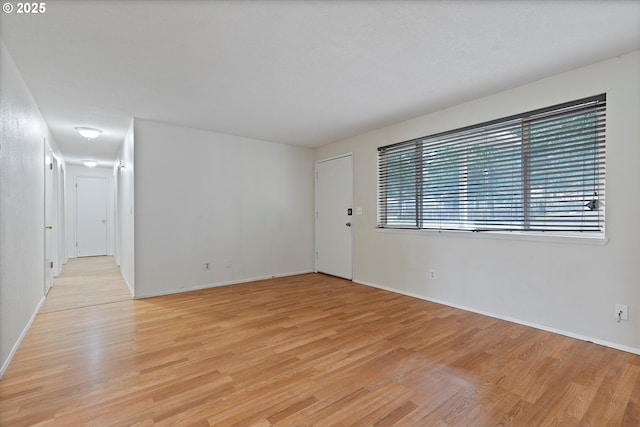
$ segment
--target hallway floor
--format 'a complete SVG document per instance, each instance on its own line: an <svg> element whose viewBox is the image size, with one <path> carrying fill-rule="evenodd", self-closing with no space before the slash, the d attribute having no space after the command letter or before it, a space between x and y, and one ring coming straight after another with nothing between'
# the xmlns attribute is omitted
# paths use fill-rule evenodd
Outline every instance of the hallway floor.
<svg viewBox="0 0 640 427"><path fill-rule="evenodd" d="M99 256L95 257L71 258L63 268L62 274L54 279L54 285L51 289L39 313L41 314L128 300L133 298L112 256Z"/></svg>

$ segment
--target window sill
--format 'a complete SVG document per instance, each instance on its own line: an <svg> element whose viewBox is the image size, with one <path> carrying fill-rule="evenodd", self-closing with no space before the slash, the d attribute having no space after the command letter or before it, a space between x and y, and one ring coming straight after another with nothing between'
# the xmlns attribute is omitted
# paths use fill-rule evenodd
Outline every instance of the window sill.
<svg viewBox="0 0 640 427"><path fill-rule="evenodd" d="M509 240L532 241L551 243L560 243L590 245L604 246L608 243L608 239L602 234L594 234L590 235L581 233L542 232L496 231L489 231L479 232L448 230L420 229L380 228L376 228L376 232L395 234L434 235L468 238L480 238Z"/></svg>

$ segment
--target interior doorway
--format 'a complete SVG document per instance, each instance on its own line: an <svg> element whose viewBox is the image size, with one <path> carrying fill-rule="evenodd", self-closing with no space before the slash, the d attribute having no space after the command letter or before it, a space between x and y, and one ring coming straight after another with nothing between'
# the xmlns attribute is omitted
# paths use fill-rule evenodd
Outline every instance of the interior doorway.
<svg viewBox="0 0 640 427"><path fill-rule="evenodd" d="M76 213L75 217L76 239L76 257L97 256L107 255L108 251L107 223L108 213L107 207L108 185L108 181L106 177L96 176L77 176L75 189L76 195Z"/></svg>
<svg viewBox="0 0 640 427"><path fill-rule="evenodd" d="M44 275L44 293L46 296L53 285L53 280L55 273L55 261L57 249L57 241L56 237L59 233L58 226L56 219L56 196L57 192L54 185L55 173L57 170L57 160L54 155L53 151L44 137L44 190L44 241L45 245L44 250L45 258Z"/></svg>
<svg viewBox="0 0 640 427"><path fill-rule="evenodd" d="M316 271L352 280L353 273L352 269L353 251L352 235L353 231L352 213L353 197L353 177L352 154L340 156L316 162Z"/></svg>

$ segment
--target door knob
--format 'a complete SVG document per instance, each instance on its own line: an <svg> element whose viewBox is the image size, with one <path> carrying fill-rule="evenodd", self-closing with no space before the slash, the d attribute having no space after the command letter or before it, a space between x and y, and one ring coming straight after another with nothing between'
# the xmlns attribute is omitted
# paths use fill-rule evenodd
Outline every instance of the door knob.
<svg viewBox="0 0 640 427"><path fill-rule="evenodd" d="M53 229L53 227L51 226L45 226L45 229Z"/></svg>
<svg viewBox="0 0 640 427"><path fill-rule="evenodd" d="M349 227L351 227L351 222L347 222L345 225Z"/></svg>

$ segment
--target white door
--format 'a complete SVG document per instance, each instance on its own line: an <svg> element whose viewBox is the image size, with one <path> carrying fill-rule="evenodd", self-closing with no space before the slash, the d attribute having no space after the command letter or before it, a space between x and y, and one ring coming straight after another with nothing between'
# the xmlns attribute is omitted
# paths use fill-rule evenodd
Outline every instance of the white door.
<svg viewBox="0 0 640 427"><path fill-rule="evenodd" d="M45 209L44 216L45 228L44 232L45 240L45 262L44 293L47 294L53 284L54 268L54 251L56 246L55 237L54 225L57 226L55 216L56 206L55 208L54 171L57 165L51 149L44 139L45 185Z"/></svg>
<svg viewBox="0 0 640 427"><path fill-rule="evenodd" d="M353 184L352 155L348 154L340 157L316 162L316 271L352 280L352 209L352 188Z"/></svg>
<svg viewBox="0 0 640 427"><path fill-rule="evenodd" d="M107 191L108 185L106 177L76 177L76 257L107 255Z"/></svg>

